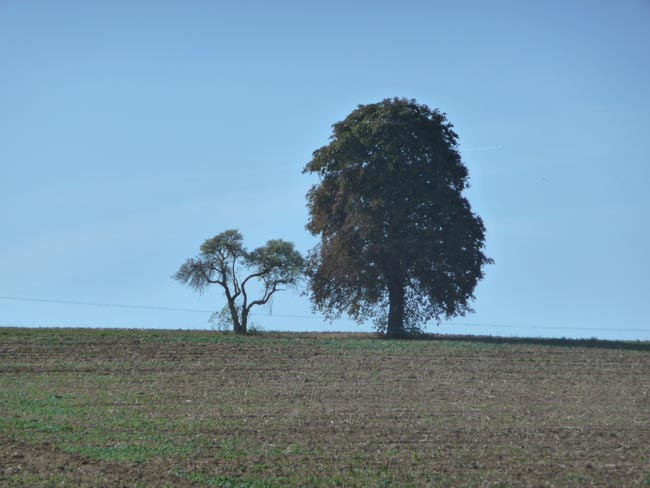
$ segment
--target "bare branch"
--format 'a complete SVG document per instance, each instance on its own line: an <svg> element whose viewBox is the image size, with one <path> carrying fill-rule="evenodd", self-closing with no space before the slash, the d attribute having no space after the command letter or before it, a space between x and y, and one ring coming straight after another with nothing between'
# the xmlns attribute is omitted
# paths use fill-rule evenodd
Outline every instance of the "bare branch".
<svg viewBox="0 0 650 488"><path fill-rule="evenodd" d="M277 287L277 283L273 283L273 285L270 291L266 290L262 299L259 299L251 302L246 309L247 313L248 313L253 306L258 305L265 305L276 291L280 291Z"/></svg>
<svg viewBox="0 0 650 488"><path fill-rule="evenodd" d="M242 288L244 288L246 284L250 279L255 278L260 278L264 279L264 276L269 272L266 270L262 270L262 271L252 274L245 278L241 285Z"/></svg>

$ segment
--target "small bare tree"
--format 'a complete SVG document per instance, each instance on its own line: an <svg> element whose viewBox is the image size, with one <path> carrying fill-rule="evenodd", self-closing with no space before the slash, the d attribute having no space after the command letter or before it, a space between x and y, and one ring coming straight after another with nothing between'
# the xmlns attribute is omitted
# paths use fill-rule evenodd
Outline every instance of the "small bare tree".
<svg viewBox="0 0 650 488"><path fill-rule="evenodd" d="M266 304L275 293L288 288L297 287L304 273L305 260L292 243L280 239L270 240L264 245L250 252L244 248L242 235L236 230L227 230L206 241L201 245L199 255L186 261L173 277L202 294L209 285L216 284L221 286L225 294L234 332L243 335L247 332L248 319L253 306ZM254 299L250 297L247 288L252 279L261 284L261 297ZM243 270L247 270L249 274L243 277Z"/></svg>

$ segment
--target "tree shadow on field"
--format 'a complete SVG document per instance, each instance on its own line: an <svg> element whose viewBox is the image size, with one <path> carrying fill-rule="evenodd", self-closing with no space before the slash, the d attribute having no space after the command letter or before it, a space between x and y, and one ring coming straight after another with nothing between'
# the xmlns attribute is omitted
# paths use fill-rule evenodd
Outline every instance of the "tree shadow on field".
<svg viewBox="0 0 650 488"><path fill-rule="evenodd" d="M483 336L457 335L431 334L424 334L411 338L410 340L437 341L468 342L499 345L511 344L514 345L530 345L574 348L576 347L621 350L650 351L650 342L646 341L621 341L594 339L544 338L529 338L507 337Z"/></svg>

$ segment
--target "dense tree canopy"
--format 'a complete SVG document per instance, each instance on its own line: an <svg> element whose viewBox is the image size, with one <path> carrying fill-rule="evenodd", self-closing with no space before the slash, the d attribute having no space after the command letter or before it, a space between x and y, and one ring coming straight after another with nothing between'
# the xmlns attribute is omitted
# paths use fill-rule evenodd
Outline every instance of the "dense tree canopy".
<svg viewBox="0 0 650 488"><path fill-rule="evenodd" d="M253 306L266 304L275 293L289 287L295 287L303 275L305 263L304 259L291 243L280 239L270 240L263 246L249 252L244 248L242 235L236 230L227 230L204 242L201 246L199 255L186 261L173 278L200 292L212 284L221 285L227 300L226 306L231 319L234 333L247 333L249 315ZM261 296L256 299L250 298L247 286L253 279L261 284ZM248 276L240 276L244 269L248 270Z"/></svg>
<svg viewBox="0 0 650 488"><path fill-rule="evenodd" d="M313 186L307 195L310 218L307 227L311 233L320 237L320 242L308 255L308 272L310 279L310 294L315 307L332 318L346 312L359 322L371 319L391 337L401 337L432 319L448 318L469 312L475 286L484 275L483 267L492 261L484 255L485 227L480 217L474 213L462 192L468 185L468 171L458 151L457 135L443 113L410 100L396 98L369 105L361 105L342 121L334 124L330 143L316 151L304 171L318 175L319 183Z"/></svg>

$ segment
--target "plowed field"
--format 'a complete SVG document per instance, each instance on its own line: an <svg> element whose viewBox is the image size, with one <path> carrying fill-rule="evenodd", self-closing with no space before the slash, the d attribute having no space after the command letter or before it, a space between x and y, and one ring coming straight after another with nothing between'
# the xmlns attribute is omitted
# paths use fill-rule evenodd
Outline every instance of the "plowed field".
<svg viewBox="0 0 650 488"><path fill-rule="evenodd" d="M385 341L369 335L271 334L243 337L207 332L102 330L0 329L0 486L201 486L244 487L308 486L650 486L650 344L529 340L498 340L433 337L429 340Z"/></svg>

